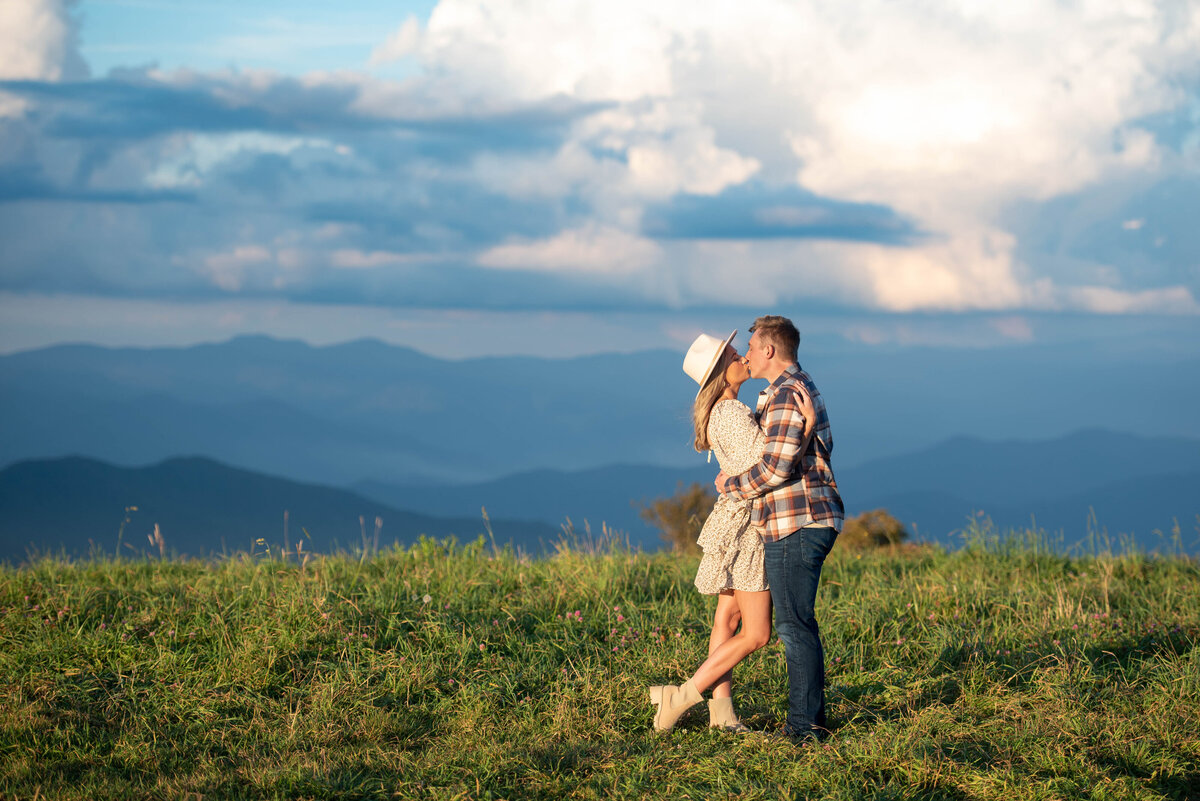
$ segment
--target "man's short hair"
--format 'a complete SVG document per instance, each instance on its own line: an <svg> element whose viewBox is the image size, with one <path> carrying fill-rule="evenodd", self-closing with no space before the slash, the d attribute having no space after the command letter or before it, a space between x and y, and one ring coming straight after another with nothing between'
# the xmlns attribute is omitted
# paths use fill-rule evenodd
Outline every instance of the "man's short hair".
<svg viewBox="0 0 1200 801"><path fill-rule="evenodd" d="M751 333L757 332L760 339L768 341L779 351L793 362L797 361L797 350L800 339L800 335L796 327L788 318L776 315L765 315L757 318L749 329Z"/></svg>

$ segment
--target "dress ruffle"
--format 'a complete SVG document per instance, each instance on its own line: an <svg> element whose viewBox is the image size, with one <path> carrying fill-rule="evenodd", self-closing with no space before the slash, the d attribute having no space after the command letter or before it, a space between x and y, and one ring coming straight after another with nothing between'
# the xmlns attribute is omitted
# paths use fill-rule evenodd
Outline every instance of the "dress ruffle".
<svg viewBox="0 0 1200 801"><path fill-rule="evenodd" d="M716 503L697 540L704 553L695 578L695 586L702 594L716 594L728 589L744 591L763 591L768 589L764 567L764 548L758 528L750 524L749 503L722 496Z"/></svg>

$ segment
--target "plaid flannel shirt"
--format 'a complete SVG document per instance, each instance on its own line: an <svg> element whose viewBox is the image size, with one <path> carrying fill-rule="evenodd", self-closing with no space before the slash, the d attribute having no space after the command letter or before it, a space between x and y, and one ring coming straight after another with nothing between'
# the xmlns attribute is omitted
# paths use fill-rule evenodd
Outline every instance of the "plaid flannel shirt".
<svg viewBox="0 0 1200 801"><path fill-rule="evenodd" d="M809 524L828 526L841 531L844 509L830 463L833 442L829 420L824 403L810 376L797 365L791 365L767 389L759 421L766 437L763 459L747 472L727 478L722 491L741 499L753 499L752 522L763 527L762 538L767 541L778 540ZM817 418L808 447L803 449L805 420L797 394L801 390L809 396L816 411Z"/></svg>

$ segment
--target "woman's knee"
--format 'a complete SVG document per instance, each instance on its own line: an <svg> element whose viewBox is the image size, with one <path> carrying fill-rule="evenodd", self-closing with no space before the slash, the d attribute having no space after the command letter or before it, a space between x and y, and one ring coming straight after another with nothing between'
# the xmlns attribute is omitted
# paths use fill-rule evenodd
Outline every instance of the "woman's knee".
<svg viewBox="0 0 1200 801"><path fill-rule="evenodd" d="M745 632L747 643L754 651L758 650L766 646L770 640L770 629L766 630L758 630Z"/></svg>

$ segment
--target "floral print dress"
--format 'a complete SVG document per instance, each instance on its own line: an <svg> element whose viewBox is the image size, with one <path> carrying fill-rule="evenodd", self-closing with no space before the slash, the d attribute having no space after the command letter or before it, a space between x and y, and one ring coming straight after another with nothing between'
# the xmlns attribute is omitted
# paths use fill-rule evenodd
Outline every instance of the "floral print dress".
<svg viewBox="0 0 1200 801"><path fill-rule="evenodd" d="M723 495L718 499L697 540L704 553L694 583L702 594L717 594L723 590L762 591L769 589L764 569L764 548L758 528L751 524L751 502ZM729 475L736 475L747 471L761 460L764 447L764 436L748 407L739 401L726 399L718 402L711 412L708 427L709 440L722 470Z"/></svg>

